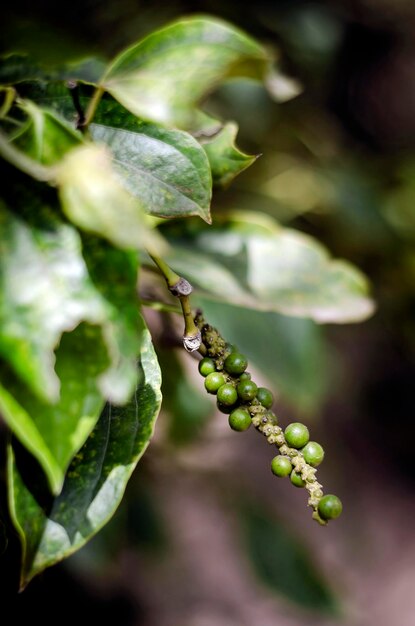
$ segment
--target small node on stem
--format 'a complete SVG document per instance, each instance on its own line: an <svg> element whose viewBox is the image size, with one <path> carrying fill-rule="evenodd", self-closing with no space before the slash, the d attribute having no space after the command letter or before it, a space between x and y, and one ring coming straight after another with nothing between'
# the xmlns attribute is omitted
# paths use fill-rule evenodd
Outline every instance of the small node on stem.
<svg viewBox="0 0 415 626"><path fill-rule="evenodd" d="M181 277L178 282L173 285L168 287L173 296L179 297L186 296L190 295L193 290L192 286L185 278Z"/></svg>
<svg viewBox="0 0 415 626"><path fill-rule="evenodd" d="M193 352L199 350L200 347L202 342L201 339L201 334L198 330L196 335L184 335L183 338L183 344L185 349L189 352Z"/></svg>

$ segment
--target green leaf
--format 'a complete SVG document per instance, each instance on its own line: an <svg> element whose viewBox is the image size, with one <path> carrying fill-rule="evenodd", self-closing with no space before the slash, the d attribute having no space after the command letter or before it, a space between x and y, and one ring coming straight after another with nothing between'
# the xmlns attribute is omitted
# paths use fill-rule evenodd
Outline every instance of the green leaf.
<svg viewBox="0 0 415 626"><path fill-rule="evenodd" d="M117 404L124 404L129 398L136 385L137 375L136 359L139 352L143 327L142 320L138 307L137 292L138 259L136 253L125 251L115 248L108 243L93 236L84 234L82 238L82 251L89 275L98 293L106 300L106 321L103 326L103 331L112 359L111 365L99 378L99 387L106 399Z"/></svg>
<svg viewBox="0 0 415 626"><path fill-rule="evenodd" d="M147 447L152 436L161 401L160 385L161 381L160 371L148 331L145 331L140 360L141 377L132 401L128 406L122 409L107 406L90 437L69 468L61 494L51 501L46 498L34 467L30 468L27 457L19 450L9 448L8 467L9 503L11 516L20 536L23 549L23 561L21 577L22 588L39 572L68 556L83 546L111 517L119 505L129 478L137 463Z"/></svg>
<svg viewBox="0 0 415 626"><path fill-rule="evenodd" d="M22 176L19 185L10 185L8 202L14 212L24 211L27 222L17 218L0 202L0 288L2 295L0 302L0 356L7 360L18 376L43 400L53 402L59 398L59 380L54 371L54 351L63 332L72 330L82 321L101 325L112 363L99 381L100 387L106 398L116 402L126 401L134 388L136 372L135 359L139 349L141 331L137 309L136 285L138 269L138 260L135 254L117 250L91 236L85 238L82 249L87 263L82 256L81 239L75 230L57 220L56 213L46 198L36 195L40 190L38 185ZM116 386L113 377L119 378L118 372L122 372L122 378Z"/></svg>
<svg viewBox="0 0 415 626"><path fill-rule="evenodd" d="M255 572L265 585L301 607L324 613L339 615L338 603L327 583L318 571L306 549L297 536L293 536L274 518L264 510L259 509L257 505L242 508L240 515L248 555Z"/></svg>
<svg viewBox="0 0 415 626"><path fill-rule="evenodd" d="M209 162L204 150L196 140L186 132L170 130L139 120L110 97L102 100L90 128L91 137L97 142L105 143L112 151L114 168L120 176L121 183L137 200L146 213L160 217L183 217L198 215L210 223L210 205L212 180ZM67 130L56 115L27 101L29 110L33 115L33 122L14 143L35 159L40 147L55 151L59 159L67 151L60 148L66 137L63 132L52 137L53 125L60 124L59 130ZM44 106L52 106L73 122L74 118L74 107L67 90L59 86L52 86L47 89L31 88L31 94ZM81 137L71 129L70 139ZM81 96L81 104L86 107L87 99ZM36 143L40 146L36 149L28 149Z"/></svg>
<svg viewBox="0 0 415 626"><path fill-rule="evenodd" d="M258 156L244 154L235 145L235 141L238 129L235 123L231 122L226 124L220 132L211 139L202 141L202 145L208 157L212 173L213 184L220 187L226 187L236 176L255 162Z"/></svg>
<svg viewBox="0 0 415 626"><path fill-rule="evenodd" d="M59 493L62 486L66 470L73 456L83 444L94 426L106 401L98 387L99 376L107 369L109 362L108 353L99 327L82 324L70 333L65 333L56 352L56 373L61 382L59 400L53 404L40 400L5 366L0 366L0 410L6 422L24 444L39 461L46 473L53 493Z"/></svg>
<svg viewBox="0 0 415 626"><path fill-rule="evenodd" d="M12 85L28 81L38 81L43 84L53 81L75 80L93 84L98 82L105 68L104 61L93 57L70 63L62 63L56 64L42 62L26 54L10 54L5 56L0 56L0 84ZM51 54L48 55L50 61Z"/></svg>
<svg viewBox="0 0 415 626"><path fill-rule="evenodd" d="M0 355L7 359L17 373L39 396L53 401L59 398L59 381L54 371L54 360L53 351L63 331L70 331L82 321L93 323L103 323L107 316L105 302L99 294L95 291L82 258L80 238L74 229L58 222L51 222L48 228L31 228L23 221L17 218L0 202L0 284L2 296L0 300ZM33 204L33 210L42 209Z"/></svg>
<svg viewBox="0 0 415 626"><path fill-rule="evenodd" d="M40 108L31 101L27 100L21 103L20 107L28 117L28 121L23 127L22 131L17 134L14 138L14 144L27 155L36 161L44 165L52 165L60 161L71 149L80 145L83 143L82 135L74 130L67 122L51 111Z"/></svg>
<svg viewBox="0 0 415 626"><path fill-rule="evenodd" d="M266 377L272 390L283 402L291 405L303 415L315 413L320 408L330 386L333 369L331 361L328 357L328 347L325 343L321 327L310 320L293 318L271 313L247 309L195 296L194 304L202 308L206 322L217 327L226 340L235 345L248 357L250 363ZM248 332L248 329L255 329L255 332Z"/></svg>
<svg viewBox="0 0 415 626"><path fill-rule="evenodd" d="M84 230L100 235L120 247L133 249L147 247L155 250L162 247L161 239L150 227L146 218L144 202L133 198L130 194L120 183L114 168L110 151L104 147L85 142L80 134L71 129L69 125L54 113L41 108L29 101L23 101L22 107L30 119L14 139L13 143L6 144L0 136L0 153L16 167L38 179L51 181L58 186L63 210L71 221Z"/></svg>
<svg viewBox="0 0 415 626"><path fill-rule="evenodd" d="M235 212L221 218L223 223L207 230L193 226L189 235L178 240L172 239L175 243L166 259L173 268L203 290L204 294L247 308L276 312L295 317L307 317L319 323L341 323L362 321L374 312L374 304L369 295L369 286L366 277L356 268L348 262L331 258L326 248L311 237L292 229L284 228L269 217L258 213ZM236 289L226 291L220 283L212 281L212 271L217 271L218 266L229 273L233 274L234 282L239 281L239 295ZM205 259L203 266L199 263L202 254ZM168 225L162 231L168 235Z"/></svg>
<svg viewBox="0 0 415 626"><path fill-rule="evenodd" d="M136 293L138 260L136 254L119 250L92 236L85 236L82 243L78 234L74 229L59 222L50 207L34 203L31 194L39 189L31 183L26 187L27 194L14 197L13 211L24 209L32 216L28 223L17 218L0 205L0 287L3 295L0 301L0 354L20 379L4 368L0 381L3 386L0 403L5 418L12 429L37 457L47 473L53 489L58 490L67 464L83 442L94 424L105 399L121 404L130 397L137 378L136 357L139 351L142 328ZM83 321L93 324L94 339L89 347L86 341L80 350L76 337L79 330L64 336L57 351L56 372L54 351L65 331L71 331ZM59 436L53 433L54 427L59 431L61 421L77 433L61 444ZM88 370L88 379L83 367L89 364L89 354L82 355L89 350L97 368ZM75 393L85 393L87 400L84 407ZM61 383L59 379L61 369L65 373Z"/></svg>
<svg viewBox="0 0 415 626"><path fill-rule="evenodd" d="M105 143L110 148L114 158L114 165L125 188L138 199L145 212L160 217L185 217L198 215L210 223L211 177L208 159L199 143L185 132L169 130L135 119L133 123L121 123L123 127L119 128L112 127L111 115L100 115L106 120L105 124L91 124L91 134L95 141Z"/></svg>
<svg viewBox="0 0 415 626"><path fill-rule="evenodd" d="M147 220L143 203L134 198L121 185L113 168L111 153L105 146L89 144L81 146L70 151L56 167L56 180L63 209L68 218L80 228L103 237L117 246L128 249L147 248L158 250L163 248L160 237L151 229Z"/></svg>
<svg viewBox="0 0 415 626"><path fill-rule="evenodd" d="M3 120L10 110L14 102L16 95L16 90L12 87L0 87L0 99L1 103L0 110L0 120Z"/></svg>
<svg viewBox="0 0 415 626"><path fill-rule="evenodd" d="M222 21L211 18L191 17L171 24L151 34L116 58L101 81L101 85L116 99L134 114L145 119L180 128L204 131L219 127L216 122L197 109L197 104L222 81L229 77L242 76L260 79L264 76L267 66L267 57L263 48L242 32Z"/></svg>

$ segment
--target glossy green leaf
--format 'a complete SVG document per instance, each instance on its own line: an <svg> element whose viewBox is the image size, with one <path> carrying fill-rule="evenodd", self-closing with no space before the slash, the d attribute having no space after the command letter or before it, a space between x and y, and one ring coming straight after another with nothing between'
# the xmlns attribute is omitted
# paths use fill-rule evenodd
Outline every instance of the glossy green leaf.
<svg viewBox="0 0 415 626"><path fill-rule="evenodd" d="M196 140L186 132L170 130L138 119L113 99L109 97L102 100L89 130L94 141L107 144L113 156L113 165L119 176L122 184L138 201L145 212L160 217L183 217L198 215L210 223L210 206L212 179L209 162L204 150ZM59 85L46 88L31 88L30 93L43 106L52 107L73 122L77 115L67 88ZM60 136L55 137L55 141L49 142L44 133L31 131L36 138L41 137L43 145L50 145L50 149L56 149L60 159L65 152L59 145L66 137ZM56 115L38 107L30 102L29 107L49 121L56 121ZM81 103L86 108L88 100L81 95ZM23 133L23 138L27 137L32 126ZM45 120L41 118L42 125L45 126ZM26 148L19 136L20 144ZM78 136L72 129L72 135Z"/></svg>
<svg viewBox="0 0 415 626"><path fill-rule="evenodd" d="M101 82L102 86L130 111L145 119L180 128L196 130L217 128L219 124L197 109L197 104L222 81L228 77L243 76L262 78L267 67L267 58L263 48L242 32L222 21L213 18L192 17L173 23L153 33L117 57L108 70Z"/></svg>
<svg viewBox="0 0 415 626"><path fill-rule="evenodd" d="M14 212L23 211L28 221L19 219L0 204L0 285L2 296L0 303L0 354L11 366L19 377L41 398L48 401L56 401L59 396L59 380L54 371L54 351L63 332L72 330L82 321L101 325L112 361L98 383L106 398L116 402L126 401L134 387L136 373L135 358L139 349L141 329L137 311L136 288L138 261L136 254L117 250L91 236L84 238L83 247L77 231L57 220L55 210L35 194L40 189L22 176L19 195L15 186L11 186L9 201ZM26 193L22 193L26 182Z"/></svg>
<svg viewBox="0 0 415 626"><path fill-rule="evenodd" d="M65 333L56 352L56 373L61 382L59 400L53 404L40 400L5 366L0 366L0 410L6 422L12 430L39 461L46 473L53 492L58 493L62 486L66 470L73 456L83 444L94 426L105 403L105 399L99 389L98 380L109 364L108 352L99 327L82 324L70 333Z"/></svg>
<svg viewBox="0 0 415 626"><path fill-rule="evenodd" d="M315 413L320 407L330 386L333 370L321 327L308 319L298 319L277 314L238 307L195 296L194 303L202 308L205 319L219 330L226 340L235 345L248 357L250 364L265 376L274 394L299 411L302 415ZM251 333L249 329L256 329Z"/></svg>
<svg viewBox="0 0 415 626"><path fill-rule="evenodd" d="M235 145L235 141L238 129L235 123L230 122L225 125L221 131L210 140L203 140L202 145L208 157L212 173L213 184L222 187L226 186L239 174L255 162L258 156L244 154Z"/></svg>
<svg viewBox="0 0 415 626"><path fill-rule="evenodd" d="M260 509L257 505L245 507L241 511L240 516L246 548L253 568L258 577L267 587L303 608L318 612L337 615L339 611L338 603L329 586L317 568L298 536L293 536L285 529L283 525L265 511Z"/></svg>
<svg viewBox="0 0 415 626"><path fill-rule="evenodd" d="M12 215L4 206L0 208L1 237L0 284L3 296L0 302L0 355L14 371L3 370L1 400L2 412L10 427L33 452L42 464L54 489L59 489L66 466L93 426L105 398L121 404L129 398L136 383L136 356L139 352L142 327L138 311L136 289L138 259L136 254L119 250L92 236L85 236L83 243L75 230L59 222L51 208L40 203L25 205L24 201L31 198L31 191L38 188L28 184L27 195L16 196L13 210L32 213L32 219L27 222ZM91 358L96 359L96 370L90 368L88 386L84 389L87 373L82 369L88 365L89 355L83 355L76 340L78 330L67 334L63 345L62 333L73 330L82 320L94 325L94 339L90 347ZM67 419L69 430L80 428L79 433L62 442L52 431ZM77 393L86 395L85 407L78 403ZM54 350L61 340L56 357L56 372ZM59 379L62 367L65 379ZM75 343L72 350L71 337ZM88 350L86 342L83 349Z"/></svg>
<svg viewBox="0 0 415 626"><path fill-rule="evenodd" d="M94 124L90 127L94 141L106 143L113 155L115 167L125 188L138 199L145 212L160 217L185 217L198 215L210 223L211 175L208 160L201 146L186 132L169 130L135 119L135 124L128 124L128 128L111 128L111 115L104 124Z"/></svg>
<svg viewBox="0 0 415 626"><path fill-rule="evenodd" d="M266 215L237 212L224 217L221 224L207 230L194 228L188 236L180 239L169 254L168 258L171 266L212 297L219 297L230 303L261 310L278 312L290 316L310 318L319 323L341 323L362 321L374 312L374 303L370 297L368 281L360 271L348 262L331 258L327 250L313 238L292 229L284 228ZM212 269L221 266L239 282L241 295L232 290L226 293L221 284L212 282ZM200 267L199 259L201 254L212 261ZM163 231L168 234L168 227Z"/></svg>
<svg viewBox="0 0 415 626"><path fill-rule="evenodd" d="M161 239L150 227L147 221L143 199L134 198L120 183L115 171L111 153L105 147L84 142L81 135L70 128L68 124L54 113L41 108L29 101L24 101L21 106L28 115L28 120L9 147L0 142L0 153L14 165L35 178L51 181L58 186L63 210L71 221L84 230L100 235L121 248L140 248L145 247L160 250L162 246ZM10 148L16 152L9 159L7 152Z"/></svg>
<svg viewBox="0 0 415 626"><path fill-rule="evenodd" d="M130 195L120 183L113 168L111 153L105 146L92 144L81 146L70 151L56 167L56 178L63 210L69 219L79 227L87 231L101 236L121 248L133 249L146 247L155 250L162 250L162 242L148 224L143 203Z"/></svg>
<svg viewBox="0 0 415 626"><path fill-rule="evenodd" d="M57 400L59 395L59 381L54 371L54 360L53 351L59 341L61 334L74 328L82 321L101 324L107 319L105 302L95 290L90 280L81 252L81 242L77 233L69 226L51 222L48 228L31 228L0 204L1 245L0 264L0 281L2 296L0 300L0 355L10 363L20 377L41 397L51 400Z"/></svg>
<svg viewBox="0 0 415 626"><path fill-rule="evenodd" d="M89 275L98 293L105 299L106 307L106 320L103 326L103 331L112 359L110 366L99 378L99 387L106 399L117 404L123 404L129 399L136 384L137 376L136 359L140 349L143 326L138 307L137 292L138 259L136 253L125 251L115 248L108 243L91 235L83 234L82 239L82 251Z"/></svg>
<svg viewBox="0 0 415 626"><path fill-rule="evenodd" d="M141 377L131 403L122 409L108 405L87 441L69 468L61 494L53 500L48 499L35 470L22 450L9 449L8 469L9 501L11 516L21 538L23 550L23 563L21 577L22 588L39 572L70 555L81 547L109 520L119 505L129 478L137 463L147 447L152 436L161 401L160 385L161 381L160 371L148 331L145 331L140 360Z"/></svg>

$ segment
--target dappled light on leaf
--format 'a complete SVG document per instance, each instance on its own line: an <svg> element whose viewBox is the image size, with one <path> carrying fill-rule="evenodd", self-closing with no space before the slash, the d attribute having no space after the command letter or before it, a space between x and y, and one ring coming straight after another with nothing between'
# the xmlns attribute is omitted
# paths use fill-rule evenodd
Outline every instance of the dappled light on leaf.
<svg viewBox="0 0 415 626"><path fill-rule="evenodd" d="M94 430L68 469L62 491L58 497L49 501L48 511L44 510L39 502L46 497L27 485L27 472L25 473L25 454L17 455L17 464L13 449L9 448L8 479L11 492L10 505L13 521L19 533L23 548L23 562L21 576L22 587L39 572L76 551L98 531L114 513L123 495L127 482L138 461L147 447L152 436L161 401L160 387L161 383L160 371L148 331L146 330L140 356L140 377L131 402L125 408L116 408L108 405L103 412Z"/></svg>
<svg viewBox="0 0 415 626"><path fill-rule="evenodd" d="M374 312L374 304L369 295L368 281L359 270L346 261L331 259L327 250L313 238L292 229L284 228L267 216L240 212L230 214L209 230L201 229L177 242L168 257L172 266L181 271L207 294L222 297L225 301L254 309L277 312L298 317L308 317L319 323L341 323L362 321ZM221 284L212 280L211 270L220 265L239 282L239 295L235 289L226 293ZM203 267L197 262L201 251L204 255L205 262Z"/></svg>
<svg viewBox="0 0 415 626"><path fill-rule="evenodd" d="M153 33L120 55L112 64L101 82L102 86L130 111L141 117L170 126L193 130L211 130L218 127L217 122L207 117L197 106L201 99L226 78L237 76L246 76L259 79L263 77L268 61L264 49L241 31L217 19L196 17L175 22Z"/></svg>
<svg viewBox="0 0 415 626"><path fill-rule="evenodd" d="M120 176L120 180L127 190L139 201L142 208L146 213L160 217L184 217L198 215L206 221L210 222L211 177L208 161L201 146L189 134L178 131L171 131L137 120L132 128L112 128L110 115L106 125L94 123L90 128L95 141L107 144L114 157L114 166Z"/></svg>
<svg viewBox="0 0 415 626"><path fill-rule="evenodd" d="M128 193L120 184L113 169L109 150L103 146L88 145L76 148L69 153L60 164L56 174L63 209L70 220L83 229L102 236L121 248L140 248L145 246L155 249L162 246L160 239L150 228L147 222L142 204Z"/></svg>

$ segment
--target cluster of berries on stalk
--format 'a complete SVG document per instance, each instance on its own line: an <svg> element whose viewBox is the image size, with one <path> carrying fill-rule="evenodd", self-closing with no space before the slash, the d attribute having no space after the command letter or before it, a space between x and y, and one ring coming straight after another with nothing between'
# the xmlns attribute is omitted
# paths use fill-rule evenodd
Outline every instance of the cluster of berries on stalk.
<svg viewBox="0 0 415 626"><path fill-rule="evenodd" d="M199 372L205 378L204 383L207 392L216 395L218 409L229 416L229 424L232 429L239 432L245 431L253 424L256 429L265 435L269 443L277 446L279 453L271 462L271 469L274 475L280 477L289 477L294 486L307 489L309 496L308 504L313 508L313 518L324 526L328 520L337 518L342 513L342 503L336 495L323 495L322 485L317 481L315 468L324 460L324 450L320 444L309 440L309 430L303 423L290 423L284 430L278 425L278 419L272 408L274 401L272 392L264 387L258 387L247 370L248 363L247 358L234 347L226 343L216 329L205 323L200 313L194 320L201 332L202 343L200 351L204 356L199 363Z"/></svg>

